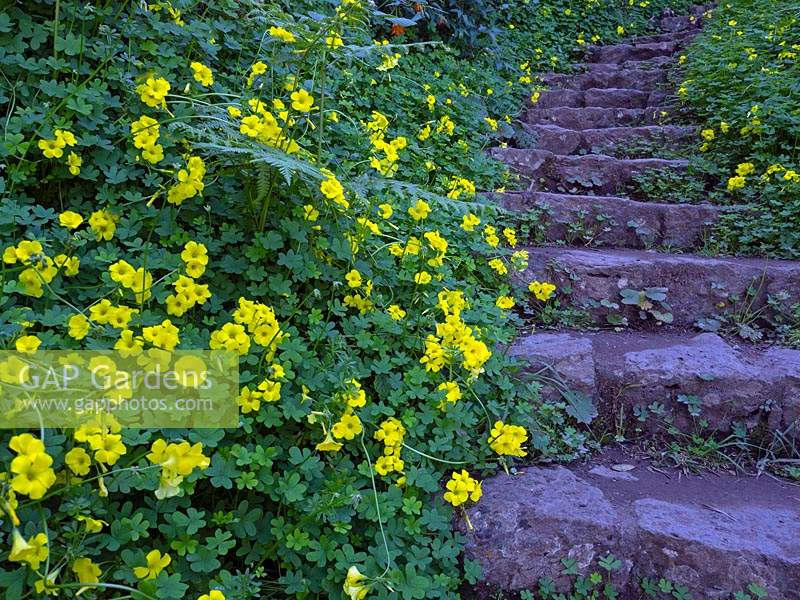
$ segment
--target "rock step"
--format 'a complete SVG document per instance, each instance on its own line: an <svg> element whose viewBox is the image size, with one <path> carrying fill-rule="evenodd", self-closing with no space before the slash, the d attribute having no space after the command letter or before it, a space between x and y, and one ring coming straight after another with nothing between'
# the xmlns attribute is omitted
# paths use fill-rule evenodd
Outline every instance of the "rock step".
<svg viewBox="0 0 800 600"><path fill-rule="evenodd" d="M676 60L673 56L662 56L644 60L638 60L626 61L622 63L577 63L573 65L576 71L583 72L600 72L634 70L667 70Z"/></svg>
<svg viewBox="0 0 800 600"><path fill-rule="evenodd" d="M585 307L598 324L614 323L623 315L632 327L651 328L660 325L652 313L642 320L639 307L622 304L621 289L642 290L649 288L666 288L666 301L670 310L661 309L659 302L653 302L652 310L671 313L673 325L690 328L699 320L736 309L742 311L745 303L751 313L766 307L768 297L785 293L788 306L800 301L800 261L753 258L708 257L685 254L673 255L647 251L627 250L598 250L543 247L530 249L530 266L525 275L525 281L548 279L567 295L571 306ZM600 305L605 301L618 306ZM739 303L734 305L732 298L739 298Z"/></svg>
<svg viewBox="0 0 800 600"><path fill-rule="evenodd" d="M673 111L670 107L656 107L644 109L604 108L593 107L589 108L572 108L566 107L546 109L535 107L527 111L524 119L531 124L549 123L564 128L577 130L627 126L650 125L659 124L669 117Z"/></svg>
<svg viewBox="0 0 800 600"><path fill-rule="evenodd" d="M636 45L643 44L649 44L667 42L677 42L684 46L700 33L699 29L690 29L651 35L634 37L631 43Z"/></svg>
<svg viewBox="0 0 800 600"><path fill-rule="evenodd" d="M539 578L554 578L559 592L566 593L562 559L574 559L583 577L599 569L596 562L610 553L623 563L613 575L611 580L621 592L619 600L646 599L639 585L642 577L666 579L689 590L695 600L727 599L756 582L767 590L769 600L797 600L800 579L800 495L796 486L763 477L736 476L724 474L684 475L676 471L652 470L645 463L621 453L609 452L586 465L523 468L518 476L500 475L483 482L483 498L467 512L474 529L466 532L466 557L481 562L489 585L509 592L538 589ZM633 466L630 472L616 472L611 468L619 463Z"/></svg>
<svg viewBox="0 0 800 600"><path fill-rule="evenodd" d="M497 159L508 164L525 178L531 181L530 191L564 191L572 193L578 190L587 190L599 194L614 194L632 180L635 175L654 169L684 171L688 166L688 161L651 158L647 159L619 159L600 154L594 154L582 156L564 156L541 150L506 148L495 148L490 153Z"/></svg>
<svg viewBox="0 0 800 600"><path fill-rule="evenodd" d="M701 19L699 18L705 10L690 16L675 16L662 18L659 22L659 28L663 31L670 33L695 30L701 28Z"/></svg>
<svg viewBox="0 0 800 600"><path fill-rule="evenodd" d="M558 74L552 73L543 75L539 78L548 86L556 88L579 90L588 90L593 88L604 89L614 88L621 89L632 89L644 91L655 91L659 85L667 81L667 71L659 69L635 69L617 69L593 70L589 72L576 74Z"/></svg>
<svg viewBox="0 0 800 600"><path fill-rule="evenodd" d="M592 47L589 50L589 58L588 62L601 63L620 63L633 60L648 60L657 57L673 56L681 47L681 43L676 41L668 41L645 44L623 44Z"/></svg>
<svg viewBox="0 0 800 600"><path fill-rule="evenodd" d="M580 108L588 107L638 109L662 105L671 97L662 91L644 91L636 89L608 88L591 88L584 90L560 89L542 91L535 106L542 109L549 109L561 107Z"/></svg>
<svg viewBox="0 0 800 600"><path fill-rule="evenodd" d="M697 426L686 403L679 402L679 396L694 396L702 418L707 420L711 429L723 433L730 431L734 423L743 423L749 430L757 429L762 432L787 431L790 436L800 438L800 351L780 347L758 348L751 345L730 343L713 333L689 334L665 331L651 332L548 332L536 333L519 338L511 348L510 354L523 360L533 372L546 368L551 381L556 373L568 390L585 395L592 400L602 418L611 424L624 413L629 427L636 422L635 412L654 403L660 403L665 411L664 417L686 432L693 432ZM658 430L660 424L653 416L638 424L646 429ZM558 398L562 392L544 382L544 397Z"/></svg>
<svg viewBox="0 0 800 600"><path fill-rule="evenodd" d="M500 194L495 199L508 210L519 212L544 211L537 219L545 242L604 246L602 247L643 249L662 246L683 250L691 250L701 246L706 234L719 219L722 209L709 204L689 205L664 204L649 202L645 203L617 197L568 195L541 192Z"/></svg>
<svg viewBox="0 0 800 600"><path fill-rule="evenodd" d="M666 126L617 127L575 130L547 124L539 125L524 125L522 130L536 138L536 149L549 151L558 154L567 155L582 152L597 152L612 155L619 149L625 149L626 145L649 143L660 148L673 147L692 138L696 129L692 127Z"/></svg>

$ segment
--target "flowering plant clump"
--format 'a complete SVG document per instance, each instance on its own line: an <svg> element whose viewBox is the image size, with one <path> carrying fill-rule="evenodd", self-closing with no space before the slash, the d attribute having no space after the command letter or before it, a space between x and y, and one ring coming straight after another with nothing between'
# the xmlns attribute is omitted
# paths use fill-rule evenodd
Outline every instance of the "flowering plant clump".
<svg viewBox="0 0 800 600"><path fill-rule="evenodd" d="M142 365L161 365L173 350L208 349L233 352L239 359L238 429L132 429L104 414L74 429L0 433L0 587L7 596L227 600L265 597L456 598L464 579L459 571L462 537L451 529L453 512L480 500L482 477L520 457L567 456L583 451L583 438L561 404L542 402L535 384L518 381L516 364L501 350L515 335L517 296L509 281L528 265L512 222L478 196L512 180L481 151L510 131L511 111L530 83L531 65L496 72L458 60L446 48L385 43L372 37L393 19L362 0L303 2L289 15L273 3L228 1L204 5L178 0L140 4L33 3L37 10L10 9L0 16L3 69L14 90L0 89L0 101L8 105L0 171L2 276L0 341L19 354L0 362L0 381L13 383L28 359L46 350L112 349ZM467 560L464 578L475 582L479 569ZM549 47L563 39L550 27ZM556 1L551 15L561 15L566 4ZM544 283L537 296L553 293Z"/></svg>
<svg viewBox="0 0 800 600"><path fill-rule="evenodd" d="M722 3L707 14L705 30L680 59L685 68L680 94L684 102L704 119L698 166L720 183L712 196L719 201L746 207L728 215L716 236L722 250L740 253L765 254L796 259L800 254L800 168L795 150L800 129L793 100L800 82L800 20L780 2L764 2L755 7L744 0Z"/></svg>

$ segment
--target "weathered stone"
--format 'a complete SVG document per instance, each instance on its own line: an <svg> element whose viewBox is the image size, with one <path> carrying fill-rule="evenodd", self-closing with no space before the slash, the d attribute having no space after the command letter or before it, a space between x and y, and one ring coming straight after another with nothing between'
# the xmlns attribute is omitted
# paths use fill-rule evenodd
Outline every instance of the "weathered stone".
<svg viewBox="0 0 800 600"><path fill-rule="evenodd" d="M659 28L667 32L678 32L688 30L697 29L700 21L695 17L694 21L692 17L682 16L663 17L659 22Z"/></svg>
<svg viewBox="0 0 800 600"><path fill-rule="evenodd" d="M638 44L648 44L664 42L677 42L682 45L686 45L695 37L699 34L699 29L689 29L644 36L639 36L634 38L633 43Z"/></svg>
<svg viewBox="0 0 800 600"><path fill-rule="evenodd" d="M621 248L646 248L660 245L686 250L700 246L708 229L719 220L721 209L708 204L692 205L661 204L652 202L639 202L617 197L566 195L540 192L499 194L496 200L508 209L520 212L539 208L544 211L540 221L544 226L544 241L564 243L586 242L588 237L594 245Z"/></svg>
<svg viewBox="0 0 800 600"><path fill-rule="evenodd" d="M608 156L597 154L581 156L560 156L547 151L509 148L492 150L494 157L510 165L524 177L532 182L531 191L558 191L589 190L598 194L612 194L618 191L636 175L651 170L672 170L681 171L687 168L689 162L684 160L648 159L618 159Z"/></svg>
<svg viewBox="0 0 800 600"><path fill-rule="evenodd" d="M590 88L585 90L564 88L542 91L535 106L540 109L549 109L562 107L575 108L589 107L635 109L643 109L649 106L663 104L667 97L663 93L650 90L623 89L613 88Z"/></svg>
<svg viewBox="0 0 800 600"><path fill-rule="evenodd" d="M631 70L658 70L664 72L676 59L672 56L661 56L639 61L633 60L620 63L578 63L574 65L577 71L595 72L599 71L606 72L610 70L624 71Z"/></svg>
<svg viewBox="0 0 800 600"><path fill-rule="evenodd" d="M527 125L523 126L525 133L536 137L536 149L544 150L558 154L566 155L581 152L602 152L609 155L619 150L625 151L627 146L646 143L660 147L672 147L690 138L693 134L696 128L672 126L612 127L605 128L577 130L567 129L549 124Z"/></svg>
<svg viewBox="0 0 800 600"><path fill-rule="evenodd" d="M610 309L595 306L604 300L620 301L620 290L626 288L638 290L654 287L668 288L667 301L671 307L675 326L692 326L700 319L712 316L731 304L732 295L746 300L753 311L765 306L768 296L786 292L790 303L800 301L800 261L789 261L749 258L708 257L683 254L675 255L633 250L595 250L560 248L531 248L530 253L532 266L526 274L527 280L544 277L552 280L564 289L571 289L571 302L590 307L592 313L602 321ZM631 325L652 325L655 320L641 321L634 316L639 310L631 310Z"/></svg>
<svg viewBox="0 0 800 600"><path fill-rule="evenodd" d="M621 408L630 414L635 407L650 406L654 401L662 404L677 427L690 431L696 426L687 406L678 400L679 396L695 396L702 416L713 430L728 432L736 421L750 428L786 431L790 437L800 437L800 430L792 428L800 424L800 351L784 348L761 349L743 344L735 347L715 334L688 335L660 331L652 333L626 332L570 333L537 333L522 337L512 347L510 354L529 363L528 371L535 373L544 368L555 373L567 388L587 395L593 399L601 415L608 419L617 418ZM546 398L561 392L552 386L552 379L543 381Z"/></svg>
<svg viewBox="0 0 800 600"><path fill-rule="evenodd" d="M560 592L566 591L566 579L558 576L562 570L561 559L574 558L584 576L597 568L597 561L610 552L623 563L613 578L622 600L635 600L643 596L637 582L643 577L664 578L688 588L695 598L726 600L755 581L767 590L771 600L798 600L800 594L800 506L795 487L768 479L740 478L731 475L666 477L639 463L632 478L610 478L581 466L543 468L529 467L516 477L501 475L483 482L484 498L468 513L474 529L466 532L468 557L481 562L488 582L506 592L536 588L539 578L553 577Z"/></svg>
<svg viewBox="0 0 800 600"><path fill-rule="evenodd" d="M587 90L593 88L622 88L652 91L667 80L666 70L660 69L645 69L629 68L621 69L616 65L610 65L598 63L597 68L585 73L573 74L548 74L541 76L542 81L552 87L579 90Z"/></svg>
<svg viewBox="0 0 800 600"><path fill-rule="evenodd" d="M509 350L510 355L521 358L530 363L533 371L540 372L549 378L566 378L572 390L582 393L590 397L594 396L597 388L592 340L567 333L542 333L519 338ZM547 397L557 400L561 393L551 385L543 389Z"/></svg>
<svg viewBox="0 0 800 600"><path fill-rule="evenodd" d="M531 124L552 124L564 128L576 130L637 125L654 125L662 123L672 114L672 109L665 107L658 107L643 109L629 109L592 107L576 108L565 107L546 109L535 107L526 112L526 121Z"/></svg>
<svg viewBox="0 0 800 600"><path fill-rule="evenodd" d="M650 100L652 92L629 89L625 89L609 88L605 89L597 88L592 88L584 91L584 106L589 107L614 108L632 109L639 108L643 109L651 105Z"/></svg>
<svg viewBox="0 0 800 600"><path fill-rule="evenodd" d="M666 41L647 44L622 44L598 47L590 49L590 58L589 62L606 63L620 63L632 60L648 60L656 57L671 56L677 52L680 48L680 43L673 41Z"/></svg>
<svg viewBox="0 0 800 600"><path fill-rule="evenodd" d="M580 90L562 89L542 91L536 104L537 108L546 109L565 107L578 108L584 106L584 92Z"/></svg>

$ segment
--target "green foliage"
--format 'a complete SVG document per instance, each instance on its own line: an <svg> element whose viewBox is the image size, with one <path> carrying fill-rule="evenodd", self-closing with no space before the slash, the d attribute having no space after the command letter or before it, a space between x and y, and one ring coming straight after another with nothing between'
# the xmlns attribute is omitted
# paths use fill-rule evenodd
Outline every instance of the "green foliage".
<svg viewBox="0 0 800 600"><path fill-rule="evenodd" d="M704 128L702 170L720 182L713 196L722 201L747 205L748 209L726 216L719 236L723 243L723 250L740 253L757 253L796 258L800 255L800 167L797 158L797 140L800 133L800 119L794 99L800 92L800 68L797 43L800 27L797 9L778 0L754 3L748 0L735 0L718 5L703 32L687 52L688 59L681 92L682 99L705 121Z"/></svg>
<svg viewBox="0 0 800 600"><path fill-rule="evenodd" d="M227 1L204 4L187 1L136 3L29 2L0 14L1 103L3 110L0 237L4 258L0 281L0 345L11 349L38 339L43 349L102 349L127 344L137 352L222 345L239 350L242 416L237 430L44 430L36 433L45 450L20 450L20 438L4 433L0 450L0 513L4 538L0 584L10 598L54 588L67 597L101 598L116 592L140 599L195 598L217 588L228 600L275 596L341 597L343 582L376 598L457 598L462 535L452 530L454 510L441 493L452 472L468 468L475 478L510 460L488 445L496 420L525 427L535 457L562 458L585 452L583 427L592 413L580 399L543 404L535 384L519 384L515 363L497 348L510 343L519 319L496 300L513 292L504 271L524 270L527 256L514 250L515 232L493 206L477 201L475 192L503 186L509 177L482 151L506 135L534 69L570 52L587 22L601 34L614 31L621 13L596 6L585 21L559 1L539 6L535 20L523 2L513 18L525 21L505 43L509 66L494 70L487 56L466 63L442 45L376 45L371 37L393 22L360 2L305 2L309 14L274 3ZM47 494L36 498L15 476L15 452L53 461L41 470ZM667 2L633 7L623 24L640 27ZM401 442L390 448L374 435L385 423L402 424ZM130 308L129 320L118 326L101 317L105 299L117 314ZM44 535L46 559L35 564L24 549ZM182 255L193 242L203 246L208 264ZM88 451L87 472L76 466L75 449ZM344 423L356 417L362 432L348 437ZM88 576L81 558L100 566L99 577ZM159 337L146 333L167 321L173 327ZM477 564L464 565L466 580L479 578ZM175 474L178 452L190 452L181 462L188 472ZM467 212L480 219L480 226L462 227ZM402 462L386 471L387 450ZM312 111L298 95L302 89L314 98ZM181 307L183 285L195 300ZM126 277L117 273L127 263L137 272ZM85 333L70 323L84 314ZM68 210L85 219L70 226ZM161 78L171 86L161 103ZM258 302L261 321L247 313ZM272 334L258 333L265 320Z"/></svg>

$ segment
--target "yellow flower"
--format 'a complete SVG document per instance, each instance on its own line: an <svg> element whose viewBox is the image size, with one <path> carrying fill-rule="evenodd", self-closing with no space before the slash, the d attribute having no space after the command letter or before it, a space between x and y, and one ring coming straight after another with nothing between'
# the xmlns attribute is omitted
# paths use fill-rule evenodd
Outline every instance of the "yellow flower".
<svg viewBox="0 0 800 600"><path fill-rule="evenodd" d="M329 49L334 50L344 45L344 43L341 37L337 33L333 33L326 37L326 43Z"/></svg>
<svg viewBox="0 0 800 600"><path fill-rule="evenodd" d="M334 440L331 434L331 432L327 432L324 440L316 445L315 448L318 451L330 452L334 452L338 451L342 448L342 444Z"/></svg>
<svg viewBox="0 0 800 600"><path fill-rule="evenodd" d="M223 349L233 351L237 351L240 355L244 355L248 353L250 348L250 338L242 325L233 323L227 323L219 330L212 332L209 347L212 349Z"/></svg>
<svg viewBox="0 0 800 600"><path fill-rule="evenodd" d="M383 203L378 206L380 216L385 219L391 218L393 211L393 207L387 203Z"/></svg>
<svg viewBox="0 0 800 600"><path fill-rule="evenodd" d="M60 269L61 269L66 276L72 276L77 275L80 265L80 259L76 257L69 257L63 254L58 254L53 259L53 264Z"/></svg>
<svg viewBox="0 0 800 600"><path fill-rule="evenodd" d="M264 127L260 117L256 115L250 115L242 119L239 130L242 133L250 137L258 137L261 133Z"/></svg>
<svg viewBox="0 0 800 600"><path fill-rule="evenodd" d="M496 306L502 309L511 309L515 305L515 301L513 297L509 296L499 296L496 301Z"/></svg>
<svg viewBox="0 0 800 600"><path fill-rule="evenodd" d="M93 436L89 438L89 443L91 447L95 452L94 458L99 463L106 465L112 466L128 451L121 440L121 436L117 434L105 434Z"/></svg>
<svg viewBox="0 0 800 600"><path fill-rule="evenodd" d="M10 553L8 559L14 562L24 562L30 565L31 569L38 570L42 562L46 561L49 555L48 542L47 536L43 533L38 533L25 542L18 530L14 528L12 536L13 537L12 548Z"/></svg>
<svg viewBox="0 0 800 600"><path fill-rule="evenodd" d="M356 288L360 287L362 283L362 279L361 275L358 270L353 269L346 274L345 278L350 288Z"/></svg>
<svg viewBox="0 0 800 600"><path fill-rule="evenodd" d="M415 274L414 279L415 283L422 285L426 285L431 282L432 278L430 274L426 271L422 271Z"/></svg>
<svg viewBox="0 0 800 600"><path fill-rule="evenodd" d="M305 89L301 89L291 94L292 108L300 112L308 112L312 110L314 102L314 98Z"/></svg>
<svg viewBox="0 0 800 600"><path fill-rule="evenodd" d="M345 414L340 419L332 428L332 433L335 438L339 439L343 438L347 440L352 440L356 435L360 434L363 430L362 424L357 415L351 414Z"/></svg>
<svg viewBox="0 0 800 600"><path fill-rule="evenodd" d="M293 43L297 40L294 35L283 27L271 26L268 31L271 36L281 40L286 43Z"/></svg>
<svg viewBox="0 0 800 600"><path fill-rule="evenodd" d="M59 215L59 224L69 230L75 229L80 226L83 222L83 217L79 214L75 212L71 211L65 211Z"/></svg>
<svg viewBox="0 0 800 600"><path fill-rule="evenodd" d="M391 305L387 310L388 313L393 320L398 321L403 319L407 315L406 311L402 309L399 305Z"/></svg>
<svg viewBox="0 0 800 600"><path fill-rule="evenodd" d="M504 262L500 258L496 258L489 261L488 265L496 272L500 275L505 275L509 272Z"/></svg>
<svg viewBox="0 0 800 600"><path fill-rule="evenodd" d="M80 172L80 168L83 163L82 158L74 152L70 152L67 158L67 163L69 171L73 176L77 176Z"/></svg>
<svg viewBox="0 0 800 600"><path fill-rule="evenodd" d="M72 570L77 577L79 582L83 584L97 583L102 572L99 566L98 566L89 558L77 558L72 564Z"/></svg>
<svg viewBox="0 0 800 600"><path fill-rule="evenodd" d="M145 580L148 579L155 579L163 569L167 567L171 561L171 557L167 554L162 555L159 550L153 550L146 555L146 566L134 567L134 573L137 578Z"/></svg>
<svg viewBox="0 0 800 600"><path fill-rule="evenodd" d="M81 447L75 447L65 455L65 462L72 472L79 476L83 476L89 473L91 462L89 454Z"/></svg>
<svg viewBox="0 0 800 600"><path fill-rule="evenodd" d="M745 177L751 174L755 171L755 166L751 163L742 163L738 165L736 171L737 175L742 176L740 177Z"/></svg>
<svg viewBox="0 0 800 600"><path fill-rule="evenodd" d="M198 600L226 600L225 596L221 591L217 590L212 590L207 594L205 594L199 597Z"/></svg>
<svg viewBox="0 0 800 600"><path fill-rule="evenodd" d="M55 139L49 140L43 139L38 141L38 146L41 151L42 149L43 155L47 158L61 158L63 155L63 148L65 147L65 143L61 140Z"/></svg>
<svg viewBox="0 0 800 600"><path fill-rule="evenodd" d="M416 221L422 220L426 218L430 214L431 210L429 205L425 201L421 200L417 200L416 204L408 209L408 214Z"/></svg>
<svg viewBox="0 0 800 600"><path fill-rule="evenodd" d="M429 111L433 112L437 101L436 97L432 95L428 95L426 99L426 101Z"/></svg>
<svg viewBox="0 0 800 600"><path fill-rule="evenodd" d="M76 315L72 315L67 322L67 326L69 329L68 333L71 338L77 340L83 340L89 332L89 319L79 313Z"/></svg>
<svg viewBox="0 0 800 600"><path fill-rule="evenodd" d="M727 187L728 191L732 192L742 188L746 186L746 181L745 177L741 176L730 177L727 183Z"/></svg>
<svg viewBox="0 0 800 600"><path fill-rule="evenodd" d="M440 384L437 388L437 390L445 392L445 401L452 404L456 403L462 396L461 390L457 382L449 381ZM444 410L445 406L444 402L439 404L439 410Z"/></svg>
<svg viewBox="0 0 800 600"><path fill-rule="evenodd" d="M469 232L473 231L476 226L480 224L480 218L475 215L471 213L469 213L463 217L461 228Z"/></svg>
<svg viewBox="0 0 800 600"><path fill-rule="evenodd" d="M15 347L18 352L29 354L34 354L41 343L41 341L36 335L28 335L18 338L15 342Z"/></svg>
<svg viewBox="0 0 800 600"><path fill-rule="evenodd" d="M526 456L526 451L522 449L522 445L528 439L528 435L524 427L506 424L501 421L496 421L493 427L488 441L490 446L497 454L521 457Z"/></svg>
<svg viewBox="0 0 800 600"><path fill-rule="evenodd" d="M344 594L350 597L350 600L363 600L369 592L369 586L362 584L363 580L367 578L362 574L360 572L356 566L351 566L348 571L343 587Z"/></svg>
<svg viewBox="0 0 800 600"><path fill-rule="evenodd" d="M92 213L89 219L89 223L90 227L95 234L98 242L101 239L108 241L112 239L116 230L116 224L118 217L105 210L100 210Z"/></svg>
<svg viewBox="0 0 800 600"><path fill-rule="evenodd" d="M161 107L166 109L166 103L165 98L169 91L171 86L167 80L163 78L148 77L144 83L137 86L136 90L142 101L147 105L153 108Z"/></svg>
<svg viewBox="0 0 800 600"><path fill-rule="evenodd" d="M552 297L556 289L556 286L550 283L546 282L532 281L528 287L529 291L540 301L546 301Z"/></svg>
<svg viewBox="0 0 800 600"><path fill-rule="evenodd" d="M173 325L169 319L165 319L161 324L143 328L142 333L144 340L156 347L164 350L171 351L179 344L179 331L177 327ZM213 346L210 346L211 349L218 349Z"/></svg>
<svg viewBox="0 0 800 600"><path fill-rule="evenodd" d="M707 142L713 141L715 137L715 133L713 129L705 129L701 131L701 138Z"/></svg>
<svg viewBox="0 0 800 600"><path fill-rule="evenodd" d="M192 69L194 79L202 85L206 87L213 85L213 75L211 69L207 66L199 62L195 61L190 64L190 68Z"/></svg>
<svg viewBox="0 0 800 600"><path fill-rule="evenodd" d="M476 480L470 477L466 469L459 472L453 472L450 479L446 485L447 492L443 495L445 500L454 506L459 506L466 503L469 500L476 502L481 498L482 494L481 484Z"/></svg>
<svg viewBox="0 0 800 600"><path fill-rule="evenodd" d="M11 488L17 493L28 496L33 500L41 499L49 488L55 483L56 479L55 473L51 467L53 460L46 452L23 453L12 460L10 470L15 475L11 481Z"/></svg>
<svg viewBox="0 0 800 600"><path fill-rule="evenodd" d="M344 189L342 185L333 174L330 174L321 182L320 189L324 196L344 208L348 208L349 204L344 195Z"/></svg>
<svg viewBox="0 0 800 600"><path fill-rule="evenodd" d="M76 515L76 520L85 523L85 528L87 533L98 533L102 531L104 525L108 525L108 523L102 520L92 518L88 516L82 515Z"/></svg>

